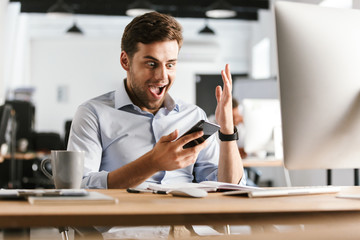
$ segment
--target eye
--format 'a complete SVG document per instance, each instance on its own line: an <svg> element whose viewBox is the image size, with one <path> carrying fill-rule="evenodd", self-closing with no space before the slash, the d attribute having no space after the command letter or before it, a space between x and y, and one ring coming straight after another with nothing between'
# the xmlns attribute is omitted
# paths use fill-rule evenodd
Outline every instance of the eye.
<svg viewBox="0 0 360 240"><path fill-rule="evenodd" d="M153 68L156 67L156 63L154 62L148 62L146 63L149 67Z"/></svg>
<svg viewBox="0 0 360 240"><path fill-rule="evenodd" d="M173 68L175 65L175 63L168 63L167 66L169 68Z"/></svg>

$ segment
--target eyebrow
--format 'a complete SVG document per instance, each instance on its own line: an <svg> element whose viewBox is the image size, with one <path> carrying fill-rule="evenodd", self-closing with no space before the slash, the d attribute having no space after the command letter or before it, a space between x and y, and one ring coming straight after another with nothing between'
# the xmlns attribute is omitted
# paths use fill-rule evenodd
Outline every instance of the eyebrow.
<svg viewBox="0 0 360 240"><path fill-rule="evenodd" d="M142 58L154 60L155 61L159 61L159 60L151 56L147 55L148 56L145 56ZM171 59L166 62L174 62L178 60L176 59Z"/></svg>

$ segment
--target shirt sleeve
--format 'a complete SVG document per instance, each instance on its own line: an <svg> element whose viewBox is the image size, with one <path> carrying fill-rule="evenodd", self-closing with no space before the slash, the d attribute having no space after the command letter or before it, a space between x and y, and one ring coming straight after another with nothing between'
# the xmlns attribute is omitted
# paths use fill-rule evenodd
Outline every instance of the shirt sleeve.
<svg viewBox="0 0 360 240"><path fill-rule="evenodd" d="M95 110L90 106L85 105L81 105L77 110L72 123L67 149L74 151L85 151L84 167L84 171L82 183L81 188L107 188L107 180L108 172L100 171L100 167L102 155L102 148L100 132L97 114Z"/></svg>
<svg viewBox="0 0 360 240"><path fill-rule="evenodd" d="M208 143L207 147L200 152L198 156L197 160L194 166L194 173L196 182L209 181L217 181L218 170L219 146L215 138L215 135L214 135L207 139Z"/></svg>
<svg viewBox="0 0 360 240"><path fill-rule="evenodd" d="M239 183L240 186L246 186L247 179L246 176L245 172L244 172L242 177Z"/></svg>

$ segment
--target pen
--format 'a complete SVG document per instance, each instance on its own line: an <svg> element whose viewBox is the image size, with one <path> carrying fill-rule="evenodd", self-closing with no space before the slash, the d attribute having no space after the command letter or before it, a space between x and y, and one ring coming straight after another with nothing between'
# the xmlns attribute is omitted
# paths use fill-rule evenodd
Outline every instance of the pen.
<svg viewBox="0 0 360 240"><path fill-rule="evenodd" d="M154 194L168 194L168 191L163 191L159 190L157 191L153 191Z"/></svg>
<svg viewBox="0 0 360 240"><path fill-rule="evenodd" d="M168 194L168 192L167 191L153 190L148 189L132 188L128 188L127 191L129 193L147 193L162 194Z"/></svg>
<svg viewBox="0 0 360 240"><path fill-rule="evenodd" d="M145 189L135 188L128 188L127 191L129 193L141 193L150 192L151 194L152 190Z"/></svg>

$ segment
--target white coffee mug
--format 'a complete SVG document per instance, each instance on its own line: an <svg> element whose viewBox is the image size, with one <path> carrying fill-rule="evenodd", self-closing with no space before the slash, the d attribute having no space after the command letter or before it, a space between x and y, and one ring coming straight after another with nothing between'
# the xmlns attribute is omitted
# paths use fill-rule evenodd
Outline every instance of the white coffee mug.
<svg viewBox="0 0 360 240"><path fill-rule="evenodd" d="M40 167L43 173L49 178L54 181L55 187L57 189L78 189L80 188L83 175L84 163L84 159L85 153L82 151L51 150L51 157L43 159ZM52 170L52 174L49 173L45 167L47 162L51 162Z"/></svg>

